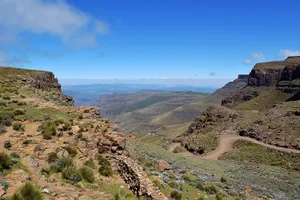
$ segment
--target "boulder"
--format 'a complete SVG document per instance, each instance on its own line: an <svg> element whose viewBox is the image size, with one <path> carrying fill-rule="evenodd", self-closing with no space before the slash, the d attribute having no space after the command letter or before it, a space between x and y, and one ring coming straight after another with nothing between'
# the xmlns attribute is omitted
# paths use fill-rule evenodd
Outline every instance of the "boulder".
<svg viewBox="0 0 300 200"><path fill-rule="evenodd" d="M171 169L171 165L165 161L163 160L159 160L158 163L158 169L163 170L167 170Z"/></svg>

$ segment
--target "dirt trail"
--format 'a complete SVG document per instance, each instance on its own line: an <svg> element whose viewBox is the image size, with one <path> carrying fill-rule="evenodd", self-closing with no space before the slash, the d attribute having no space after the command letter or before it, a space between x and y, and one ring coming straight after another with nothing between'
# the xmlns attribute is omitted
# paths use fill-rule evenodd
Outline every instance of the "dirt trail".
<svg viewBox="0 0 300 200"><path fill-rule="evenodd" d="M241 140L247 141L264 146L265 147L285 152L289 152L300 153L300 150L284 148L283 147L279 147L263 143L251 138L234 135L230 135L226 134L220 136L219 141L217 148L213 151L205 155L202 155L198 156L193 154L189 152L183 152L179 154L190 157L196 157L206 159L214 160L218 160L219 157L225 153L228 152L233 149L233 146L236 141ZM168 150L172 152L176 147L180 145L180 143L174 143L169 146Z"/></svg>
<svg viewBox="0 0 300 200"><path fill-rule="evenodd" d="M229 151L232 150L233 146L233 145L236 141L241 140L247 141L269 148L285 152L289 152L300 153L300 151L295 149L291 149L280 147L275 146L263 143L251 138L234 135L221 135L219 139L219 143L216 149L213 151L204 156L202 156L202 158L207 159L217 160L220 156Z"/></svg>

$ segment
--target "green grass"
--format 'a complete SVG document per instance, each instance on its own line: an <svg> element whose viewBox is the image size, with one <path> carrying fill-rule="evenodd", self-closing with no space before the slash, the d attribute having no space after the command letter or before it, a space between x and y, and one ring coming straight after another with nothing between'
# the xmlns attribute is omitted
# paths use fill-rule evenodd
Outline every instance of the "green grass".
<svg viewBox="0 0 300 200"><path fill-rule="evenodd" d="M116 184L113 183L109 184L105 184L101 185L101 189L100 190L107 193L112 194L114 197L117 193L120 198L120 200L138 200L138 198L128 189L125 187L123 188L122 189L120 184Z"/></svg>
<svg viewBox="0 0 300 200"><path fill-rule="evenodd" d="M292 96L292 94L284 93L278 90L271 89L268 91L262 92L258 97L254 98L249 101L244 102L236 106L235 108L239 110L263 110L267 109L272 108L272 106L280 102L284 102L285 101Z"/></svg>
<svg viewBox="0 0 300 200"><path fill-rule="evenodd" d="M220 157L222 158L219 159L228 160L233 160L247 162L256 163L273 166L277 166L288 169L299 170L300 172L300 165L299 167L300 159L300 154L298 153L287 153L268 148L263 146L246 141L239 141L234 144L234 150Z"/></svg>
<svg viewBox="0 0 300 200"><path fill-rule="evenodd" d="M23 115L15 116L16 120L30 119L31 120L43 120L45 116L51 116L49 117L53 120L60 119L69 120L75 118L76 116L75 114L71 114L64 111L59 110L52 108L38 108L31 106L24 106L23 109L27 112Z"/></svg>

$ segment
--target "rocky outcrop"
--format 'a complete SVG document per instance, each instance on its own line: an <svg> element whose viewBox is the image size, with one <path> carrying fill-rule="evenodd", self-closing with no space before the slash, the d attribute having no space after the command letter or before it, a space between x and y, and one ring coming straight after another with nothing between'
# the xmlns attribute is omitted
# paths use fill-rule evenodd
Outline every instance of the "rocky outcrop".
<svg viewBox="0 0 300 200"><path fill-rule="evenodd" d="M1 67L0 65L0 72L1 78L0 83L10 84L22 86L22 87L33 88L46 92L52 92L51 96L51 100L53 100L59 102L64 105L74 105L74 101L72 97L63 94L61 89L61 85L59 84L58 80L54 75L52 72L36 70L31 70L18 68L8 67Z"/></svg>
<svg viewBox="0 0 300 200"><path fill-rule="evenodd" d="M142 196L143 197L149 200L168 200L168 198L154 186L151 180L147 177L147 173L139 166L137 162L126 156L122 155L123 156L116 156L112 157L116 160L117 169L118 167L118 172L124 180L129 186L129 189L133 191L134 194L138 197Z"/></svg>
<svg viewBox="0 0 300 200"><path fill-rule="evenodd" d="M297 66L299 66L300 62L300 56L297 56L293 57L289 57L285 60L281 61L270 62L260 63L256 64L252 70L249 75L248 82L248 86L254 87L267 86L276 86L280 83L278 82L286 81L290 82L291 86L293 83L289 81L293 80L297 77L297 73L299 77L299 69L297 72Z"/></svg>

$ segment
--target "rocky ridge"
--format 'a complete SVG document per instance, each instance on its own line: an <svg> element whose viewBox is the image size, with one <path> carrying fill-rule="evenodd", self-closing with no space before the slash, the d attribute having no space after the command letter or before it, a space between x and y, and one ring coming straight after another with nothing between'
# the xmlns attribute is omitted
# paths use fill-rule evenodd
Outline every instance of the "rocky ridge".
<svg viewBox="0 0 300 200"><path fill-rule="evenodd" d="M157 190L137 163L128 157L129 155L126 149L126 139L125 134L119 131L117 125L107 120L100 119L100 110L95 107L75 107L71 98L64 95L57 80L51 72L38 71L5 67L0 69L1 78L0 91L1 102L0 109L1 140L0 145L0 156L8 155L14 164L8 164L12 171L5 172L0 165L0 183L8 183L9 187L7 191L1 194L5 198L11 195L25 182L30 182L39 186L46 199L81 199L113 199L118 190L113 193L101 190L107 184L111 183L118 184L124 192L128 192L127 188L133 191L136 195L150 199L167 199L161 192ZM97 181L88 184L78 173L89 163ZM127 172L137 177L136 184L139 189L138 193L128 180ZM62 168L61 161L70 159L70 168ZM124 173L119 166L120 158L128 170ZM65 173L69 170L74 170L67 172L74 173L69 179ZM50 155L54 156L53 161L49 160ZM89 184L93 187L85 187ZM135 195L131 194L132 200ZM76 189L74 185L81 189Z"/></svg>

